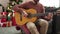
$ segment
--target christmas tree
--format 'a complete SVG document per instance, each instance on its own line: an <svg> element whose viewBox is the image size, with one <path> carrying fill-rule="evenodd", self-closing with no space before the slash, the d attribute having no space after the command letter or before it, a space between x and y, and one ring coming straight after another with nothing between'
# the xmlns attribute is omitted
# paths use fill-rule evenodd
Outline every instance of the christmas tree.
<svg viewBox="0 0 60 34"><path fill-rule="evenodd" d="M10 20L14 23L15 23L14 16L13 17L14 13L14 10L13 12L12 8L14 5L22 3L22 0L10 0L9 5L8 3L7 9L6 9L8 14L7 15L7 19ZM10 14L8 13L12 13L12 18L13 16L12 20L11 20L11 16L9 16Z"/></svg>
<svg viewBox="0 0 60 34"><path fill-rule="evenodd" d="M14 5L18 4L21 4L22 2L22 0L10 0L10 2L7 7L7 11L11 11L10 12L13 10L11 9Z"/></svg>

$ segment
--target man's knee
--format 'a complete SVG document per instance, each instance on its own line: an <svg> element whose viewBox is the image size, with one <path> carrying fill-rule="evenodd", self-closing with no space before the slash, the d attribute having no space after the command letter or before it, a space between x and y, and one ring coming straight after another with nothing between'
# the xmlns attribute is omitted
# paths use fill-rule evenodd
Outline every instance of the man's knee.
<svg viewBox="0 0 60 34"><path fill-rule="evenodd" d="M34 28L35 26L36 25L32 22L29 22L26 24L27 28Z"/></svg>
<svg viewBox="0 0 60 34"><path fill-rule="evenodd" d="M49 24L47 20L41 19L37 20L39 21L40 26L48 26L48 24Z"/></svg>

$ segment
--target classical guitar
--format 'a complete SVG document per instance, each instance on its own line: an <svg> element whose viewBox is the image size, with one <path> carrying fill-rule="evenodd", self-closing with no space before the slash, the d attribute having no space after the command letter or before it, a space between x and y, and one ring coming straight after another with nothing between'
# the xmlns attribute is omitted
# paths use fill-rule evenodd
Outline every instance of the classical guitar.
<svg viewBox="0 0 60 34"><path fill-rule="evenodd" d="M35 22L37 19L36 15L37 16L43 16L47 14L49 12L43 13L37 13L35 9L27 9L29 10L24 10L29 14L27 15L29 16L25 17L21 14L19 12L15 12L15 16L16 24L19 25L23 25L27 23L28 22ZM52 12L55 14L56 14L56 12Z"/></svg>

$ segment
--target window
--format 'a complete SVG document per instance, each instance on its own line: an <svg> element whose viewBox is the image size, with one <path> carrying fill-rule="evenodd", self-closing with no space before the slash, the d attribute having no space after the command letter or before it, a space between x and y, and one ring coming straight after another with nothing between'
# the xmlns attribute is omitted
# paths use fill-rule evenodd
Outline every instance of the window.
<svg viewBox="0 0 60 34"><path fill-rule="evenodd" d="M39 2L45 6L50 7L54 7L58 8L59 6L59 0L40 0Z"/></svg>

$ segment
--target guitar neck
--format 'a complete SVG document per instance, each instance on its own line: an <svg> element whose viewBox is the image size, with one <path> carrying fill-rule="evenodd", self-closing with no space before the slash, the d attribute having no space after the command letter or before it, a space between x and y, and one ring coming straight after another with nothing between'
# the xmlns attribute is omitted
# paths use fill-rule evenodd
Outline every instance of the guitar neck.
<svg viewBox="0 0 60 34"><path fill-rule="evenodd" d="M53 13L53 15L56 15L58 13L54 12L48 12L44 13L40 13L34 14L30 14L31 17L41 16L45 16L49 14L47 13Z"/></svg>
<svg viewBox="0 0 60 34"><path fill-rule="evenodd" d="M40 16L45 16L47 14L41 13L36 13L38 14L34 14L30 15L33 17Z"/></svg>

